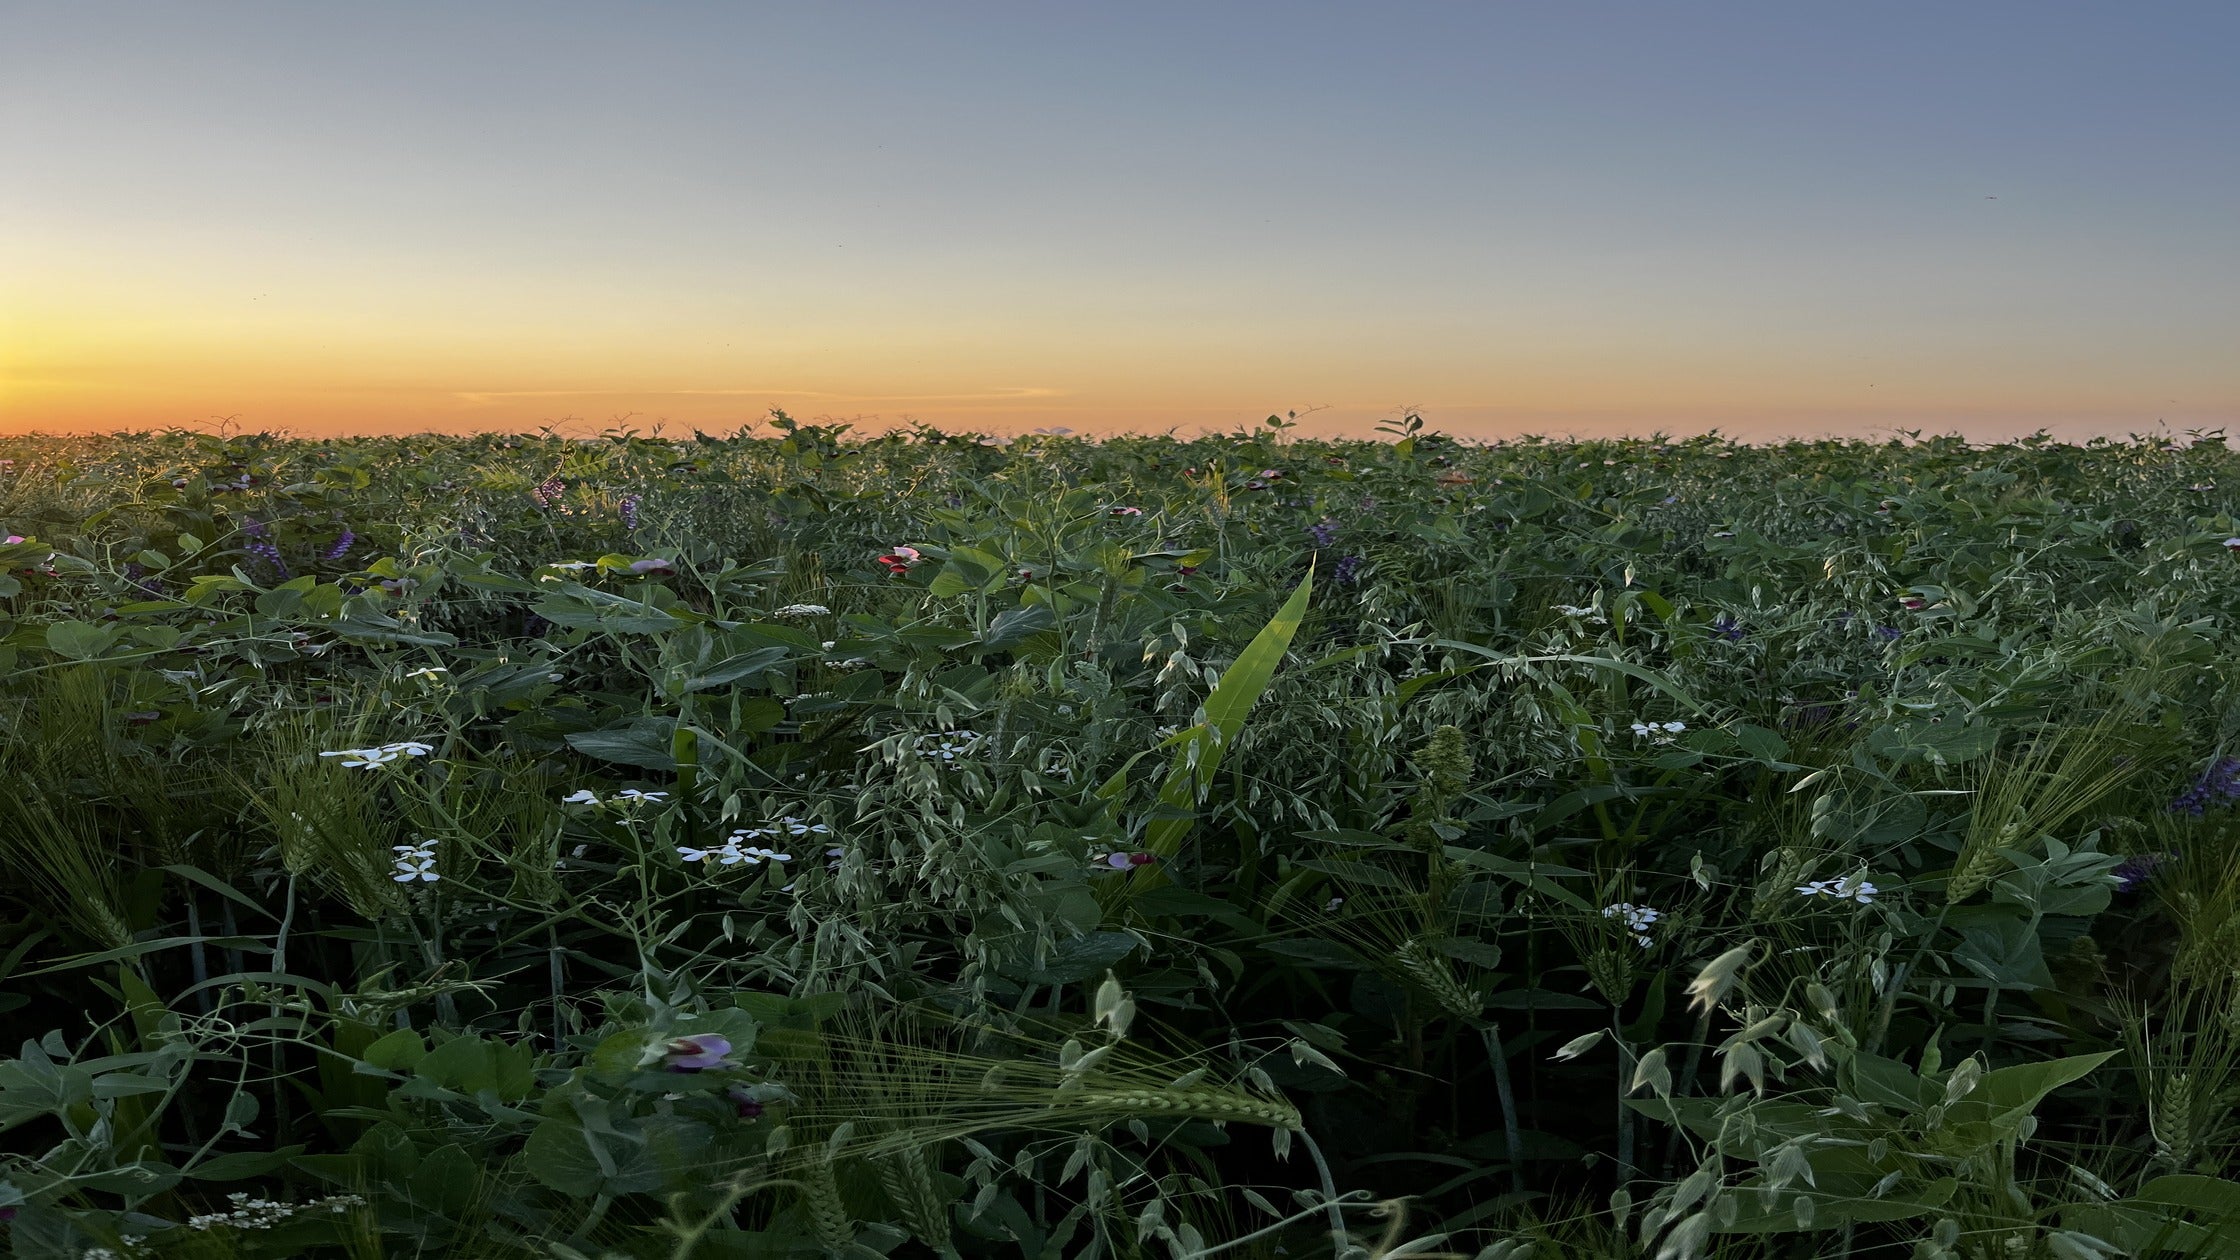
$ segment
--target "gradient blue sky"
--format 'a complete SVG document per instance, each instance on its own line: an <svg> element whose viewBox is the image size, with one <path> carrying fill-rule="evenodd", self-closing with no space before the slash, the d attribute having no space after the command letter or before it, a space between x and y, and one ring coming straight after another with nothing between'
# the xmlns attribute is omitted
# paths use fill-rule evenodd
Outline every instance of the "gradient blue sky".
<svg viewBox="0 0 2240 1260"><path fill-rule="evenodd" d="M1319 408L1303 432L1359 431L1409 405L1451 433L1725 431L1753 436L1925 428L1992 436L2047 427L2064 436L2233 425L2240 409L2240 5L2223 4L1557 4L133 5L0 3L0 430L141 427L236 415L244 425L325 433L654 422L725 428L779 406L793 413L1000 430L1222 427L1279 410Z"/></svg>

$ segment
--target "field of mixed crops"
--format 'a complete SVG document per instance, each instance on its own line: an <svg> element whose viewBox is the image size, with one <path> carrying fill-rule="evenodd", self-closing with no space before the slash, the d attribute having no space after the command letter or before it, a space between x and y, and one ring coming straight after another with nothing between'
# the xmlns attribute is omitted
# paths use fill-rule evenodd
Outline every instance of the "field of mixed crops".
<svg viewBox="0 0 2240 1260"><path fill-rule="evenodd" d="M1279 423L1221 438L989 439L923 430L867 439L782 418L740 436L297 440L184 433L7 441L0 476L0 1245L20 1257L1419 1257L2088 1259L2240 1253L2240 466L2221 440L1729 444L1715 439L1460 444L1405 420L1381 442L1292 442Z"/></svg>

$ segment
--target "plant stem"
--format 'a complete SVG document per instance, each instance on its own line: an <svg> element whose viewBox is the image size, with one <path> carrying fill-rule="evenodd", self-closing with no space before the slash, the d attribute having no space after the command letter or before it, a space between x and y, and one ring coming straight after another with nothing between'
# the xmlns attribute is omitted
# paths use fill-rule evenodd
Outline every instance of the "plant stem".
<svg viewBox="0 0 2240 1260"><path fill-rule="evenodd" d="M1521 1194L1525 1188L1522 1173L1522 1143L1513 1090L1498 1021L1481 1028L1481 1034L1485 1040L1494 1075L1498 1102L1501 1110L1506 1149L1510 1164L1512 1191Z"/></svg>

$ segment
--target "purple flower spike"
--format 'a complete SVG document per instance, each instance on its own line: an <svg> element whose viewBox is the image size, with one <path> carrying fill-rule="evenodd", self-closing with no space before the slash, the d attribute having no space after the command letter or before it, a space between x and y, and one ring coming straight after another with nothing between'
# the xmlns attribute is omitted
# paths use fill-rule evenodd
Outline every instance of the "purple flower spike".
<svg viewBox="0 0 2240 1260"><path fill-rule="evenodd" d="M2127 893L2133 892L2152 879L2158 870L2165 864L2176 859L2176 853L2138 853L2126 859L2111 872L2117 880L2117 891Z"/></svg>
<svg viewBox="0 0 2240 1260"><path fill-rule="evenodd" d="M669 1072L691 1073L714 1068L736 1067L727 1057L733 1045L723 1036L708 1035L699 1037L674 1039L666 1046L665 1066Z"/></svg>
<svg viewBox="0 0 2240 1260"><path fill-rule="evenodd" d="M354 532L346 527L336 541L323 555L323 560L334 561L342 559L357 541L357 537Z"/></svg>
<svg viewBox="0 0 2240 1260"><path fill-rule="evenodd" d="M2226 756L2204 771L2191 787L2170 803L2169 810L2200 817L2210 805L2228 806L2240 800L2240 758Z"/></svg>
<svg viewBox="0 0 2240 1260"><path fill-rule="evenodd" d="M641 496L633 494L622 499L618 506L618 518L626 531L634 531L638 528Z"/></svg>

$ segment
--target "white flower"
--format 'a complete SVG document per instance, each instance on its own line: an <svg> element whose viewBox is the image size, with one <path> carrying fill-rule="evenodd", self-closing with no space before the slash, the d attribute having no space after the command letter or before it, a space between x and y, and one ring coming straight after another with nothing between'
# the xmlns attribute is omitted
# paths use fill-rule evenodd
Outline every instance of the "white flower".
<svg viewBox="0 0 2240 1260"><path fill-rule="evenodd" d="M418 741L403 741L382 746L379 751L392 754L401 754L414 757L424 756L433 751L433 745Z"/></svg>
<svg viewBox="0 0 2240 1260"><path fill-rule="evenodd" d="M425 678L431 681L438 681L438 676L450 672L447 668L439 666L430 666L405 674L406 678Z"/></svg>
<svg viewBox="0 0 2240 1260"><path fill-rule="evenodd" d="M831 829L827 825L820 823L808 823L791 816L785 816L779 824L790 835L797 837L813 834L829 834ZM778 832L774 828L765 834L774 835Z"/></svg>
<svg viewBox="0 0 2240 1260"><path fill-rule="evenodd" d="M559 799L561 804L580 804L597 805L601 802L590 789L581 789Z"/></svg>
<svg viewBox="0 0 2240 1260"><path fill-rule="evenodd" d="M1676 721L1669 721L1662 724L1662 728L1665 732L1672 733L1678 733L1684 731L1686 727L1684 722Z"/></svg>
<svg viewBox="0 0 2240 1260"><path fill-rule="evenodd" d="M394 861L396 873L392 876L395 882L408 883L416 880L431 883L441 878L434 870L436 859L434 849L438 840L422 840L412 845L393 846L393 851L399 855Z"/></svg>
<svg viewBox="0 0 2240 1260"><path fill-rule="evenodd" d="M780 618L799 618L831 615L831 611L828 607L817 604L790 604L776 610L773 615Z"/></svg>
<svg viewBox="0 0 2240 1260"><path fill-rule="evenodd" d="M777 851L772 849L757 847L750 847L743 851L752 860L766 860L776 862L789 862L794 859L791 854Z"/></svg>
<svg viewBox="0 0 2240 1260"><path fill-rule="evenodd" d="M669 794L664 791L642 791L635 789L624 789L616 794L614 800L635 803L661 803L668 799Z"/></svg>
<svg viewBox="0 0 2240 1260"><path fill-rule="evenodd" d="M1827 896L1852 900L1862 905L1871 904L1879 890L1876 885L1865 880L1862 876L1854 875L1838 880L1813 881L1794 890L1802 896Z"/></svg>
<svg viewBox="0 0 2240 1260"><path fill-rule="evenodd" d="M319 756L342 758L341 764L347 768L375 768L395 760L401 753L397 750L382 748L352 749L320 752Z"/></svg>
<svg viewBox="0 0 2240 1260"><path fill-rule="evenodd" d="M979 733L969 730L959 730L941 734L919 736L916 741L916 751L921 757L948 762L956 760L959 756L972 750L980 738Z"/></svg>
<svg viewBox="0 0 2240 1260"><path fill-rule="evenodd" d="M1644 949L1653 946L1653 939L1649 934L1649 929L1664 916L1662 912L1649 907L1627 902L1620 902L1604 907L1601 912L1605 918L1621 918L1627 930L1632 933L1638 945Z"/></svg>
<svg viewBox="0 0 2240 1260"><path fill-rule="evenodd" d="M598 567L596 562L575 560L576 561L548 562L544 567L564 571L579 571Z"/></svg>

